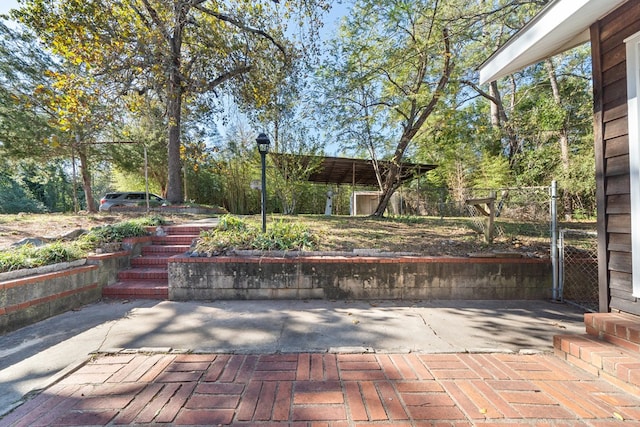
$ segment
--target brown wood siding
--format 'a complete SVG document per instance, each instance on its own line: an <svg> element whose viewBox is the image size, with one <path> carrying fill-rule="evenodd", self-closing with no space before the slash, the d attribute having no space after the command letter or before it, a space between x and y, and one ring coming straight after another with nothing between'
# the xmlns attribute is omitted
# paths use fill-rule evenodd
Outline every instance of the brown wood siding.
<svg viewBox="0 0 640 427"><path fill-rule="evenodd" d="M626 50L624 39L640 31L640 1L629 1L592 26L592 56L594 76L594 132L596 140L596 170L598 182L597 190L598 210L600 305L601 311L616 310L629 312L640 315L640 303L632 296L630 191L628 121L626 79Z"/></svg>
<svg viewBox="0 0 640 427"><path fill-rule="evenodd" d="M612 251L625 252L631 252L631 239L629 234L609 233L609 244L608 248Z"/></svg>
<svg viewBox="0 0 640 427"><path fill-rule="evenodd" d="M620 195L612 195L607 197L606 206L606 214L630 214L630 194L622 194Z"/></svg>
<svg viewBox="0 0 640 427"><path fill-rule="evenodd" d="M620 175L629 174L629 155L623 155L606 159L606 168L608 176Z"/></svg>
<svg viewBox="0 0 640 427"><path fill-rule="evenodd" d="M628 135L624 135L624 136L608 140L605 149L605 158L609 158L622 155L627 155L629 152L628 139ZM626 104L624 110L625 112L625 116L627 111Z"/></svg>

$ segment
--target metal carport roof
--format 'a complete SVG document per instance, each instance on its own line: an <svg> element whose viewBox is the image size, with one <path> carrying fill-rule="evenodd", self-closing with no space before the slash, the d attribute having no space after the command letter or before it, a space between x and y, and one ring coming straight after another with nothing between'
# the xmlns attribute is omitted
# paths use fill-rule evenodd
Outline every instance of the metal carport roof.
<svg viewBox="0 0 640 427"><path fill-rule="evenodd" d="M294 155L310 163L319 161L319 168L309 176L308 181L317 183L336 184L348 184L352 185L377 187L378 183L376 177L374 168L371 160L343 158L339 157L307 156ZM408 163L404 161L401 165L402 170L400 178L403 183L411 180L418 176L436 168L436 165ZM390 164L390 161L378 161L381 171L383 180ZM272 153L270 154L277 161L278 157L291 156L286 154Z"/></svg>

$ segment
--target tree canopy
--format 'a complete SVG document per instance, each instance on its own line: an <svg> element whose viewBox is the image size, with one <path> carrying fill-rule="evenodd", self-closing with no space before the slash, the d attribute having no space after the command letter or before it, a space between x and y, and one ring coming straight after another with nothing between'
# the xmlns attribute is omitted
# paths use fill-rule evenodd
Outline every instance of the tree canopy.
<svg viewBox="0 0 640 427"><path fill-rule="evenodd" d="M94 75L106 75L120 85L120 93L153 91L164 102L168 121L168 167L167 198L173 202L181 202L183 197L180 152L181 124L183 109L193 97L221 89L233 95L238 102L261 105L278 82L271 79L274 70L288 66L289 53L297 49L287 37L287 26L297 10L299 16L305 18L312 31L317 27L319 10L328 5L320 0L303 0L279 2L267 1L246 2L239 0L225 2L210 0L129 0L29 0L13 15L34 30L53 52L75 64L83 66Z"/></svg>
<svg viewBox="0 0 640 427"><path fill-rule="evenodd" d="M444 0L345 1L351 8L327 43L316 43L322 14L332 3L324 0L225 0L21 0L21 8L11 15L25 27L1 27L0 56L0 150L14 161L50 160L55 171L69 170L68 159L79 159L86 202L92 203L91 187L104 189L103 170L114 170L129 183L141 183L143 148L147 147L152 185L173 202L190 200L218 202L245 213L255 210L255 195L245 188L255 177L257 157L253 151L256 130L270 134L273 150L282 153L314 154L329 144L339 144L344 153L371 159L375 168L379 160L391 160L392 169L377 176L383 196L375 215L382 216L392 193L399 187L402 161L438 164L428 177L429 185L442 187L456 198L464 198L464 188L547 184L555 178L565 190L564 211L591 210L594 185L591 128L591 95L588 47L581 47L482 87L478 86L476 67L542 8L546 0ZM301 181L307 171L300 171L295 187L288 181L295 164L276 168L285 172L277 180L275 209L294 212L298 195L312 193ZM215 135L220 122L235 125L222 137ZM230 104L239 116L225 121L221 115L231 117ZM10 176L17 183L29 181ZM23 171L33 170L26 162Z"/></svg>

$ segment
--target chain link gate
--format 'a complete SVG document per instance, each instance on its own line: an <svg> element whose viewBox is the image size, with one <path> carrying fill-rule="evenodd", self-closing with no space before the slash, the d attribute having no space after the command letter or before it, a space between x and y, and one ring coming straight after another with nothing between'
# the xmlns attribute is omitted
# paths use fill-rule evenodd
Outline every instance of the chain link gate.
<svg viewBox="0 0 640 427"><path fill-rule="evenodd" d="M598 265L597 242L597 233L583 230L567 229L559 229L558 247L560 260L559 265L559 284L560 300L571 303L591 312L597 312L599 308Z"/></svg>

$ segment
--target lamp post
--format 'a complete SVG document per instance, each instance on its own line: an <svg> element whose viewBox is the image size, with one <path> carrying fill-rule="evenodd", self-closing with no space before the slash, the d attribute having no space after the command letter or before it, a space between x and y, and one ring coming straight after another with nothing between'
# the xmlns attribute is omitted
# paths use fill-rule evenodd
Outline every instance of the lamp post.
<svg viewBox="0 0 640 427"><path fill-rule="evenodd" d="M269 149L270 140L265 133L260 133L256 140L258 146L258 150L261 156L261 203L262 225L262 232L265 233L266 231L266 155Z"/></svg>

